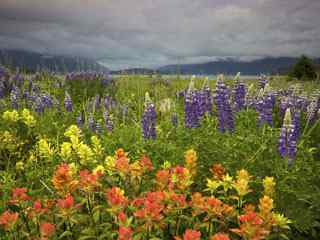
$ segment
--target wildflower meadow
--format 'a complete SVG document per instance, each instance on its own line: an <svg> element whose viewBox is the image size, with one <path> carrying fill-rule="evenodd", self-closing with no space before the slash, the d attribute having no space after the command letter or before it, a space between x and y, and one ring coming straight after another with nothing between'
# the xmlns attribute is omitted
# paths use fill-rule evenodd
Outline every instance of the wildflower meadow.
<svg viewBox="0 0 320 240"><path fill-rule="evenodd" d="M287 82L284 77L261 76L256 79L244 79L240 75L232 76L217 75L212 80L202 76L187 77L158 75L114 75L97 72L75 72L65 74L41 71L33 75L0 67L0 239L67 239L104 239L135 240L144 239L205 240L320 239L320 83Z"/></svg>

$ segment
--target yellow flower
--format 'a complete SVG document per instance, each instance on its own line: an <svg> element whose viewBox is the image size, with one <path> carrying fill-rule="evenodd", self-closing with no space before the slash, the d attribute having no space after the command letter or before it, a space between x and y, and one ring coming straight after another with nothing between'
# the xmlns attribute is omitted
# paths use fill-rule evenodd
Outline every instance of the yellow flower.
<svg viewBox="0 0 320 240"><path fill-rule="evenodd" d="M246 180L248 183L250 179L250 176L248 172L246 170L242 169L239 171L237 171L237 177L238 181L240 179Z"/></svg>
<svg viewBox="0 0 320 240"><path fill-rule="evenodd" d="M130 171L133 177L140 177L142 175L143 171L142 167L138 161L135 162L130 165Z"/></svg>
<svg viewBox="0 0 320 240"><path fill-rule="evenodd" d="M190 171L191 175L194 176L196 175L197 159L197 154L195 150L191 149L185 152L185 164L186 168Z"/></svg>
<svg viewBox="0 0 320 240"><path fill-rule="evenodd" d="M102 165L98 165L93 171L93 174L98 175L96 174L100 174L103 175L105 171L105 169Z"/></svg>
<svg viewBox="0 0 320 240"><path fill-rule="evenodd" d="M19 119L19 113L15 110L13 110L11 111L8 110L4 112L2 116L5 121L13 122L17 122Z"/></svg>
<svg viewBox="0 0 320 240"><path fill-rule="evenodd" d="M69 160L71 158L72 154L72 144L68 142L64 142L61 144L60 153L61 158L63 158L65 160Z"/></svg>
<svg viewBox="0 0 320 240"><path fill-rule="evenodd" d="M101 157L103 154L103 149L100 139L96 136L92 136L91 139L92 144L94 153L97 155L95 156Z"/></svg>
<svg viewBox="0 0 320 240"><path fill-rule="evenodd" d="M274 212L272 216L275 223L273 224L281 228L288 229L290 229L289 224L293 222L291 221L283 215L281 214L275 213Z"/></svg>
<svg viewBox="0 0 320 240"><path fill-rule="evenodd" d="M238 179L233 185L233 186L237 191L239 195L240 197L241 195L241 197L245 195L251 191L249 188L248 184L249 182L245 179Z"/></svg>
<svg viewBox="0 0 320 240"><path fill-rule="evenodd" d="M71 138L73 136L80 138L81 136L81 131L76 125L72 125L65 131L64 135L67 137Z"/></svg>
<svg viewBox="0 0 320 240"><path fill-rule="evenodd" d="M75 163L71 163L67 165L69 166L69 169L71 174L69 175L74 176L77 174L78 170L78 168Z"/></svg>
<svg viewBox="0 0 320 240"><path fill-rule="evenodd" d="M34 117L33 117L28 109L23 109L21 116L22 121L29 127L34 127L36 125L36 121Z"/></svg>
<svg viewBox="0 0 320 240"><path fill-rule="evenodd" d="M83 143L80 143L77 150L77 153L80 159L80 163L84 165L87 165L89 163L93 163L96 161L92 158L94 157L94 153L93 152L89 146Z"/></svg>
<svg viewBox="0 0 320 240"><path fill-rule="evenodd" d="M115 158L111 156L107 156L105 159L104 164L109 175L111 175L113 170L115 169L115 166L116 162Z"/></svg>
<svg viewBox="0 0 320 240"><path fill-rule="evenodd" d="M68 136L72 144L73 149L76 151L77 151L80 144L81 144L80 142L81 134L81 130L75 125L71 125L66 131L64 134L67 138Z"/></svg>
<svg viewBox="0 0 320 240"><path fill-rule="evenodd" d="M50 159L52 158L54 153L54 149L51 147L50 143L48 143L46 139L40 139L38 143L38 151L40 156L44 158Z"/></svg>
<svg viewBox="0 0 320 240"><path fill-rule="evenodd" d="M263 179L264 194L270 196L272 196L274 193L274 188L276 184L273 177L268 177L268 176Z"/></svg>
<svg viewBox="0 0 320 240"><path fill-rule="evenodd" d="M205 185L209 188L206 190L212 191L214 192L221 184L219 181L213 180L207 178L207 185Z"/></svg>
<svg viewBox="0 0 320 240"><path fill-rule="evenodd" d="M24 163L21 161L20 161L16 163L16 169L17 171L21 171L24 170Z"/></svg>
<svg viewBox="0 0 320 240"><path fill-rule="evenodd" d="M161 165L162 169L167 169L171 168L171 163L169 161L165 161L162 165L162 167Z"/></svg>
<svg viewBox="0 0 320 240"><path fill-rule="evenodd" d="M271 212L273 208L273 199L268 196L262 196L264 197L260 198L259 203L259 209L262 216L263 217L267 217Z"/></svg>

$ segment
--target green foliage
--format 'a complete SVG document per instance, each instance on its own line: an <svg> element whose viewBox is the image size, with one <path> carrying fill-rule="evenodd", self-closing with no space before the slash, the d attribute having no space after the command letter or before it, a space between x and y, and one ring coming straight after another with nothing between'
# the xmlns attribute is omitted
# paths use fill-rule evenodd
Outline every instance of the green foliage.
<svg viewBox="0 0 320 240"><path fill-rule="evenodd" d="M317 74L316 69L311 59L304 55L303 54L295 65L294 65L292 70L290 74L291 77L294 77L300 80L305 81L309 80L313 80L317 78Z"/></svg>

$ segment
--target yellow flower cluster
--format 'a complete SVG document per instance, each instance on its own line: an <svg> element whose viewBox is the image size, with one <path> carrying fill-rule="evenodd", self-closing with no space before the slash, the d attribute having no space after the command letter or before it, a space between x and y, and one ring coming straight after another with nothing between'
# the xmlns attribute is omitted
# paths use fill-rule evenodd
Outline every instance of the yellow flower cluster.
<svg viewBox="0 0 320 240"><path fill-rule="evenodd" d="M29 127L33 127L36 125L36 121L34 117L27 108L22 110L21 115L19 115L18 111L14 110L10 111L8 110L4 112L2 116L3 120L14 123L19 121L20 120Z"/></svg>
<svg viewBox="0 0 320 240"><path fill-rule="evenodd" d="M20 117L19 118L19 113L15 110L10 111L8 110L4 112L2 116L3 120L10 122L16 122L18 121Z"/></svg>
<svg viewBox="0 0 320 240"><path fill-rule="evenodd" d="M191 149L185 152L185 166L189 171L192 176L195 176L197 171L197 154L195 150Z"/></svg>
<svg viewBox="0 0 320 240"><path fill-rule="evenodd" d="M233 185L234 187L237 191L240 197L242 197L247 194L251 191L249 188L249 184L250 176L246 170L243 169L237 172L237 179Z"/></svg>
<svg viewBox="0 0 320 240"><path fill-rule="evenodd" d="M46 139L40 139L38 142L38 152L40 156L41 157L48 160L52 160L52 158L54 154L54 149L51 145Z"/></svg>
<svg viewBox="0 0 320 240"><path fill-rule="evenodd" d="M265 177L263 181L264 193L265 195L270 196L270 197L274 195L274 188L276 184L275 185L274 178L272 177Z"/></svg>
<svg viewBox="0 0 320 240"><path fill-rule="evenodd" d="M71 160L73 156L77 156L79 158L80 164L84 165L93 164L97 161L98 158L102 158L103 152L102 144L101 143L98 137L94 136L91 137L91 141L93 146L92 148L88 145L82 142L81 138L82 136L81 130L75 125L71 125L65 132L64 135L70 139L70 142L63 142L60 147L60 154L59 152L60 157L64 159L65 161L69 161Z"/></svg>
<svg viewBox="0 0 320 240"><path fill-rule="evenodd" d="M23 109L22 113L21 114L21 120L29 127L34 127L36 125L36 121L33 115L31 115L30 111L27 109Z"/></svg>

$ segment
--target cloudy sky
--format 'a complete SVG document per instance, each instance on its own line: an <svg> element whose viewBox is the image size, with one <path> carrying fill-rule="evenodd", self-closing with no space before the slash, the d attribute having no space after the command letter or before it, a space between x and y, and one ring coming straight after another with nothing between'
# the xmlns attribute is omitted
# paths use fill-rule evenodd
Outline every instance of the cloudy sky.
<svg viewBox="0 0 320 240"><path fill-rule="evenodd" d="M320 0L0 0L0 48L21 49L53 54L83 56L99 60L112 69L128 67L150 67L180 62L201 62L226 57L233 57L245 60L268 56L297 56L304 53L312 57L320 57Z"/></svg>

